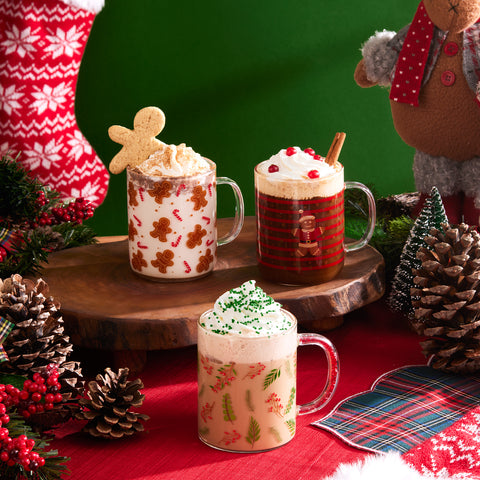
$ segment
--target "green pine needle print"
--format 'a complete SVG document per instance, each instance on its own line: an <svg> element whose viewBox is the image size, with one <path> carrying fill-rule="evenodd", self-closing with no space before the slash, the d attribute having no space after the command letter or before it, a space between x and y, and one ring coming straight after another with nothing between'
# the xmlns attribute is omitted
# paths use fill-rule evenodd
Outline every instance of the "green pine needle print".
<svg viewBox="0 0 480 480"><path fill-rule="evenodd" d="M294 419L290 419L285 422L289 430L292 437L293 437L295 433L295 429L296 425L295 426L295 421Z"/></svg>
<svg viewBox="0 0 480 480"><path fill-rule="evenodd" d="M293 406L295 402L295 394L296 392L295 387L292 387L289 399L287 404L285 408L284 415L286 415L289 413Z"/></svg>
<svg viewBox="0 0 480 480"><path fill-rule="evenodd" d="M276 428L274 427L270 427L269 431L273 436L277 442L278 443L282 443L282 439L280 434Z"/></svg>
<svg viewBox="0 0 480 480"><path fill-rule="evenodd" d="M231 396L229 393L227 393L223 395L222 403L224 418L225 421L228 421L232 423L236 420L236 417L233 410Z"/></svg>
<svg viewBox="0 0 480 480"><path fill-rule="evenodd" d="M258 422L252 417L250 417L250 421L249 426L248 433L246 437L246 440L251 446L253 448L255 443L260 439L260 427Z"/></svg>
<svg viewBox="0 0 480 480"><path fill-rule="evenodd" d="M245 399L247 407L249 410L249 411L253 412L255 409L253 403L252 404L251 392L250 390L246 390Z"/></svg>
<svg viewBox="0 0 480 480"><path fill-rule="evenodd" d="M266 376L264 381L263 388L265 390L279 377L281 373L281 369L272 369Z"/></svg>

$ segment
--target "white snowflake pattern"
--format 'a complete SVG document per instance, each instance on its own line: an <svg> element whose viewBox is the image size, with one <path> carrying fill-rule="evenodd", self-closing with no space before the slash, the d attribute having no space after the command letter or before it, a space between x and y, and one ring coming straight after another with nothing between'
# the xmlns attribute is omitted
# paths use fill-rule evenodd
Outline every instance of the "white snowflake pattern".
<svg viewBox="0 0 480 480"><path fill-rule="evenodd" d="M79 198L80 197L84 198L89 202L94 205L98 203L99 199L100 199L98 194L99 192L99 188L97 184L99 182L88 182L80 189L72 188L71 192L71 196L75 198Z"/></svg>
<svg viewBox="0 0 480 480"><path fill-rule="evenodd" d="M12 155L12 148L9 144L8 142L3 142L5 143L0 144L0 156Z"/></svg>
<svg viewBox="0 0 480 480"><path fill-rule="evenodd" d="M25 155L22 161L29 169L34 170L41 166L43 168L47 170L51 168L52 164L62 159L62 157L59 153L63 146L61 141L56 141L53 139L45 145L35 142L32 149L25 148L24 153Z"/></svg>
<svg viewBox="0 0 480 480"><path fill-rule="evenodd" d="M79 130L75 130L74 135L70 135L70 139L66 142L71 148L71 152L74 156L77 161L85 154L91 155L93 151L91 146Z"/></svg>
<svg viewBox="0 0 480 480"><path fill-rule="evenodd" d="M17 26L13 25L12 26L11 30L5 30L6 39L1 44L5 49L5 54L11 54L15 52L23 59L26 55L36 51L36 47L34 45L40 37L40 35L34 35L31 30L31 27L27 27L20 31Z"/></svg>
<svg viewBox="0 0 480 480"><path fill-rule="evenodd" d="M12 85L6 88L0 85L0 109L4 111L8 115L12 114L13 110L18 109L22 107L18 100L19 100L25 95L16 90L16 85Z"/></svg>
<svg viewBox="0 0 480 480"><path fill-rule="evenodd" d="M82 47L82 43L79 41L84 34L83 31L77 31L76 27L73 26L67 31L62 30L58 27L55 35L47 35L46 37L49 42L51 42L45 49L46 52L51 52L54 59L62 55L73 57Z"/></svg>
<svg viewBox="0 0 480 480"><path fill-rule="evenodd" d="M32 92L32 96L36 99L32 104L32 108L36 110L40 115L47 110L56 111L60 107L67 102L67 96L71 94L71 90L63 82L53 88L48 85L44 85L42 90L38 89L38 92Z"/></svg>

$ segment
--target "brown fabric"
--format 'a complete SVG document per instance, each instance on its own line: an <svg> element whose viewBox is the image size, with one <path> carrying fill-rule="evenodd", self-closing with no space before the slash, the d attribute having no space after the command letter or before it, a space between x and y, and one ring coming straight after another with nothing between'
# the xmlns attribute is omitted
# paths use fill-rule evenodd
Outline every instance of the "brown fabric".
<svg viewBox="0 0 480 480"><path fill-rule="evenodd" d="M429 81L423 87L419 96L419 106L415 107L391 101L391 109L395 128L403 140L410 146L434 156L445 156L454 160L461 161L480 155L480 109L475 99L475 95L469 87L463 74L461 48L455 56L447 56L442 49ZM463 45L463 34L449 33L445 41L444 46L453 41L459 46ZM447 86L442 83L442 74L446 71L452 71L456 77L453 85Z"/></svg>

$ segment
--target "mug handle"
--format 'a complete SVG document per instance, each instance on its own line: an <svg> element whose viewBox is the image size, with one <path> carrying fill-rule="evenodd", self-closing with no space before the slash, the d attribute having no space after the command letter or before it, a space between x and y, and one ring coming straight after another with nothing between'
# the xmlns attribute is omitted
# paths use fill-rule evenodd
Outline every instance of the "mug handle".
<svg viewBox="0 0 480 480"><path fill-rule="evenodd" d="M217 185L221 185L225 184L230 185L233 191L234 196L235 200L235 214L234 223L230 231L226 234L217 240L217 245L219 246L227 244L233 241L239 234L243 226L244 220L244 202L242 194L240 189L238 185L231 179L227 177L217 177Z"/></svg>
<svg viewBox="0 0 480 480"><path fill-rule="evenodd" d="M365 246L369 242L373 235L376 223L376 209L374 197L371 191L363 184L359 182L351 182L347 181L345 184L345 189L356 188L360 189L366 194L368 203L368 219L367 228L363 236L359 240L346 244L345 245L345 250L348 252L357 250Z"/></svg>
<svg viewBox="0 0 480 480"><path fill-rule="evenodd" d="M339 378L340 367L338 354L333 344L325 337L321 335L313 333L300 333L298 336L298 343L300 346L305 345L315 345L321 347L325 352L327 360L328 370L326 383L321 393L317 398L310 402L302 405L297 405L297 415L301 415L315 412L327 404L331 399L336 389Z"/></svg>

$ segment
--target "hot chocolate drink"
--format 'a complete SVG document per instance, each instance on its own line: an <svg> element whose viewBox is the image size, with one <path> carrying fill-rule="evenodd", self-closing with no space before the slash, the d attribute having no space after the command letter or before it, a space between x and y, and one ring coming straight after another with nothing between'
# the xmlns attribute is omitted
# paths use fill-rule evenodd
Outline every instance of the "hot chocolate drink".
<svg viewBox="0 0 480 480"><path fill-rule="evenodd" d="M281 283L290 284L313 284L327 281L335 277L343 268L345 251L344 244L344 187L343 167L338 161L333 165L327 164L324 158L318 155L311 149L302 150L298 147L292 147L281 151L256 167L255 172L256 215L257 221L257 252L260 271L265 278Z"/></svg>

